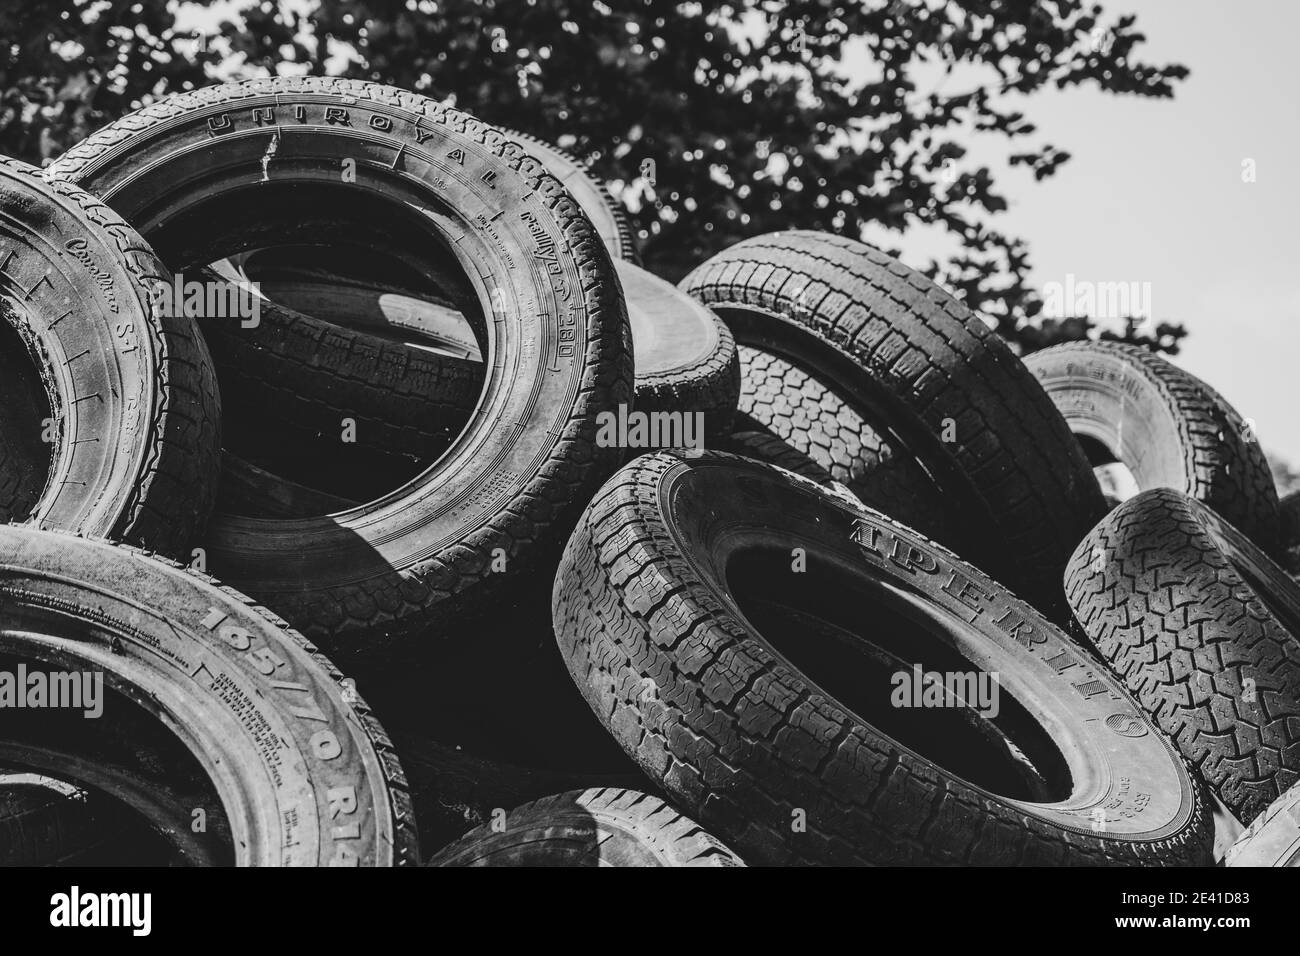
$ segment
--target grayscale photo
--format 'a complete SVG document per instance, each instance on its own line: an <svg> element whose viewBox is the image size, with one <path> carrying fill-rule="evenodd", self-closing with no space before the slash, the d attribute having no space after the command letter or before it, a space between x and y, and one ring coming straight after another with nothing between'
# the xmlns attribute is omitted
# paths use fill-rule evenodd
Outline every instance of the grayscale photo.
<svg viewBox="0 0 1300 956"><path fill-rule="evenodd" d="M36 895L14 917L45 930L105 927L120 938L185 933L185 892L280 894L305 906L331 883L161 874L179 868L892 868L871 904L898 912L949 895L976 909L1042 889L1042 868L1088 913L1078 930L1235 932L1289 919L1266 868L1300 866L1300 426L1294 415L1300 320L1295 40L1300 5L1252 0L0 0L0 864ZM371 908L431 885L357 887Z"/></svg>

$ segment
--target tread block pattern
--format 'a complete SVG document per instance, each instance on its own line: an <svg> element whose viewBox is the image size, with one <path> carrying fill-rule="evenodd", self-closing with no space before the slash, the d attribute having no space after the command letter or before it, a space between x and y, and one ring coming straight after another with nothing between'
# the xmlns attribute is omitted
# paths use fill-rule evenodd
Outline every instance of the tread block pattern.
<svg viewBox="0 0 1300 956"><path fill-rule="evenodd" d="M978 554L963 546L959 550L1019 591L1051 616L1063 621L1068 614L1060 597L1059 576L1072 549L1106 508L1087 458L1041 386L997 335L945 289L884 253L849 238L806 231L786 231L744 240L696 268L680 285L727 319L730 311L748 311L762 319L763 337L810 334L865 372L870 392L859 397L894 420L874 422L905 438L909 450L935 475L944 493L959 493L968 501L959 509ZM761 344L737 334L741 345Z"/></svg>
<svg viewBox="0 0 1300 956"><path fill-rule="evenodd" d="M1300 779L1300 641L1271 610L1271 603L1239 570L1239 561L1208 533L1197 502L1177 492L1160 488L1137 495L1112 512L1079 546L1064 577L1067 598L1081 628L1103 658L1224 803L1244 823L1250 822ZM1257 548L1256 561L1269 562ZM1300 603L1300 587L1290 599Z"/></svg>
<svg viewBox="0 0 1300 956"><path fill-rule="evenodd" d="M552 608L555 633L569 670L592 710L649 777L663 786L681 806L758 865L831 864L853 865L974 864L1018 865L1199 863L1209 858L1208 825L1203 802L1198 800L1189 825L1163 843L1104 841L1091 834L1052 827L1015 807L960 784L864 724L750 636L738 619L715 598L677 547L660 510L659 480L679 460L672 453L641 456L617 474L590 506L567 545L555 583ZM800 810L806 830L795 833L791 824ZM973 569L983 586L997 587Z"/></svg>
<svg viewBox="0 0 1300 956"><path fill-rule="evenodd" d="M827 486L832 481L851 492L857 499L944 543L954 544L951 523L928 478L912 458L891 446L849 403L812 374L779 357L749 346L739 347L742 381L737 434L768 434L789 448L784 452L770 442L744 441L757 458L768 460ZM775 453L784 461L764 457L764 452ZM826 479L809 472L808 465L814 466ZM796 460L791 451L805 459L792 468ZM740 446L724 449L746 454Z"/></svg>
<svg viewBox="0 0 1300 956"><path fill-rule="evenodd" d="M471 416L482 387L482 364L444 356L313 318L266 300L260 301L258 325L246 328L236 319L215 318L202 320L201 329L213 356L226 408L243 421L258 422L269 416L310 430L338 434L345 416L356 421L356 444L387 452L413 455L432 460L445 451ZM202 270L201 279L219 283L225 281L209 270Z"/></svg>

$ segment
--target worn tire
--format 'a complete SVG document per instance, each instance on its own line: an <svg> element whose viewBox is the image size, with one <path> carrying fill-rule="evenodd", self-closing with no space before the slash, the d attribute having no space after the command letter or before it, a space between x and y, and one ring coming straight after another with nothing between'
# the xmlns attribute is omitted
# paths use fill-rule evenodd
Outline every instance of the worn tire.
<svg viewBox="0 0 1300 956"><path fill-rule="evenodd" d="M683 279L680 285L718 313L742 346L751 346L810 373L844 397L890 446L913 457L928 472L949 507L954 533L943 541L1059 621L1069 616L1060 595L1060 575L1072 548L1106 509L1097 482L1079 446L1040 385L998 336L946 290L885 254L852 239L821 233L791 230L747 239L714 256Z"/></svg>
<svg viewBox="0 0 1300 956"><path fill-rule="evenodd" d="M641 412L702 413L705 431L710 437L725 434L732 422L740 390L740 365L734 340L728 328L712 312L690 296L632 263L616 259L614 265L624 292L636 361L634 408ZM298 311L336 324L403 334L406 344L426 343L444 351L458 350L470 357L478 352L469 323L448 305L350 283L367 277L352 272L345 283L276 280L285 274L255 256L244 265L249 277L259 281L264 295Z"/></svg>
<svg viewBox="0 0 1300 956"><path fill-rule="evenodd" d="M247 865L393 865L415 861L417 849L404 775L384 732L361 699L346 700L341 676L329 661L279 619L214 581L124 546L12 525L0 527L0 651L70 669L103 671L104 685L132 699L180 738L211 773L233 828L236 863Z"/></svg>
<svg viewBox="0 0 1300 956"><path fill-rule="evenodd" d="M862 503L845 485L832 477L830 473L816 462L772 432L762 429L734 433L719 443L717 450L735 454L779 467L819 484L830 493L843 497L851 504L856 506Z"/></svg>
<svg viewBox="0 0 1300 956"><path fill-rule="evenodd" d="M804 453L790 444L772 431L757 428L751 430L736 432L726 438L721 444L718 450L740 455L781 467L821 485L852 496L845 485L833 478L830 472Z"/></svg>
<svg viewBox="0 0 1300 956"><path fill-rule="evenodd" d="M703 415L704 433L711 436L725 434L731 427L740 391L740 367L735 342L729 330L712 311L671 284L630 263L615 262L626 300L636 357L635 410L648 413L663 412Z"/></svg>
<svg viewBox="0 0 1300 956"><path fill-rule="evenodd" d="M552 561L589 496L618 464L618 450L595 445L596 415L631 400L633 368L627 321L609 255L576 203L544 165L499 131L459 111L416 94L361 81L319 77L284 77L227 84L165 98L98 131L47 168L46 175L81 181L167 248L184 249L193 263L212 263L233 251L207 244L204 210L215 204L229 211L253 193L257 210L285 188L317 196L335 212L345 205L366 222L375 222L377 208L426 230L425 247L441 248L426 231L453 233L487 323L493 358L478 411L447 453L399 491L350 511L324 518L281 521L224 517L210 532L210 566L232 585L248 590L339 653L373 650L398 638L430 638L438 624L469 605L485 603L517 576ZM356 181L343 184L335 172L344 158L356 160ZM488 278L502 293L505 309L490 300ZM492 573L497 553L504 553L509 571ZM270 227L257 245L275 245Z"/></svg>
<svg viewBox="0 0 1300 956"><path fill-rule="evenodd" d="M1143 347L1111 342L1072 342L1030 354L1025 360L1076 435L1092 443L1098 454L1112 457L1128 467L1139 490L1170 487L1206 504L1267 551L1278 553L1278 499L1269 464L1259 442L1237 411L1207 384Z"/></svg>
<svg viewBox="0 0 1300 956"><path fill-rule="evenodd" d="M201 847L202 840L191 832L194 799L183 805L173 833L160 833L119 799L107 797L105 792L42 774L0 769L0 868L15 866L61 866L65 867L206 865L215 867L227 862ZM149 782L152 798L168 788L155 779ZM44 752L38 757L54 762L66 756ZM103 769L103 758L96 752L97 769ZM0 738L0 754L6 745Z"/></svg>
<svg viewBox="0 0 1300 956"><path fill-rule="evenodd" d="M454 307L440 302L340 280L331 281L285 280L260 280L261 293L268 299L295 311L338 326L362 329L374 336L473 363L482 363L482 354L469 323Z"/></svg>
<svg viewBox="0 0 1300 956"><path fill-rule="evenodd" d="M268 417L311 431L338 432L345 417L354 420L356 445L435 459L447 449L473 413L484 378L482 364L428 352L359 331L323 322L262 298L256 327L246 327L238 320L214 318L200 320L216 368L226 415L248 427L262 427ZM217 272L207 268L196 273L200 281L228 284Z"/></svg>
<svg viewBox="0 0 1300 956"><path fill-rule="evenodd" d="M14 160L0 159L0 214L10 225L10 238L0 258L0 295L8 303L2 314L13 324L41 376L58 437L44 487L29 508L28 520L40 526L126 540L171 555L183 554L206 522L214 500L220 448L220 407L211 359L192 319L163 316L153 298L156 288L171 277L138 233L93 195L65 182L44 182L39 170Z"/></svg>
<svg viewBox="0 0 1300 956"><path fill-rule="evenodd" d="M1239 821L1248 824L1300 778L1300 589L1261 550L1204 504L1169 489L1153 489L1122 503L1081 542L1065 574L1066 594L1083 633Z"/></svg>
<svg viewBox="0 0 1300 956"><path fill-rule="evenodd" d="M479 866L656 867L707 866L744 866L743 861L716 839L660 799L635 790L600 788L556 794L515 808L502 821L476 828L429 859L425 865L449 867Z"/></svg>
<svg viewBox="0 0 1300 956"><path fill-rule="evenodd" d="M878 512L854 507L787 472L727 454L662 452L639 458L611 479L589 508L568 544L556 578L552 613L557 639L574 680L601 722L673 801L755 863L1198 864L1208 861L1212 836L1205 799L1180 757L1103 667L1024 602L954 555ZM992 671L1016 704L1004 707L1005 728L988 720L963 731L965 709L901 717L889 707L888 669L941 661L954 654L967 667ZM799 622L787 629L772 614L752 623L761 602L776 602L824 622L821 639ZM793 547L804 549L805 573L791 573ZM943 753L944 766L920 754L919 748ZM817 666L806 675L799 662L814 658Z"/></svg>
<svg viewBox="0 0 1300 956"><path fill-rule="evenodd" d="M742 374L742 391L739 403L738 429L771 433L823 471L860 501L940 541L956 540L943 500L925 472L909 455L890 446L866 421L849 400L836 393L813 374L771 354L743 345L739 350Z"/></svg>
<svg viewBox="0 0 1300 956"><path fill-rule="evenodd" d="M1225 867L1300 867L1300 783L1291 788L1261 813L1230 847L1224 859Z"/></svg>

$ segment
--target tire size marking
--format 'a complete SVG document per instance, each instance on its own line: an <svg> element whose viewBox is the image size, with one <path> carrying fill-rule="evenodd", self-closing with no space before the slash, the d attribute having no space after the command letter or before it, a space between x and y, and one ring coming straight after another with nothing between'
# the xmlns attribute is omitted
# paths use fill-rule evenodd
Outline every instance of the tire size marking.
<svg viewBox="0 0 1300 956"><path fill-rule="evenodd" d="M276 654L270 644L255 648L252 631L229 621L229 615L211 605L199 623L203 628L215 633L227 646L239 653L261 676L268 677L289 664ZM291 680L277 679L268 681L271 688L285 695L294 694L294 699L284 698L288 712L299 719L329 723L330 718L317 702L310 686ZM359 858L355 850L336 841L361 839L359 822L345 822L331 828L331 836L335 844L329 866L358 866ZM327 727L313 733L308 740L308 749L322 762L334 761L343 754L342 744L334 731ZM355 788L350 786L327 789L325 797L332 819L355 813L357 806Z"/></svg>
<svg viewBox="0 0 1300 956"><path fill-rule="evenodd" d="M1107 825L1125 820L1134 820L1146 810L1152 798L1152 794L1145 792L1135 791L1132 786L1132 779L1121 775L1118 779L1118 791L1112 795L1108 794L1106 799L1092 808L1076 811L1081 816L1091 816L1097 808L1104 812L1104 821ZM1111 816L1112 811L1115 815Z"/></svg>

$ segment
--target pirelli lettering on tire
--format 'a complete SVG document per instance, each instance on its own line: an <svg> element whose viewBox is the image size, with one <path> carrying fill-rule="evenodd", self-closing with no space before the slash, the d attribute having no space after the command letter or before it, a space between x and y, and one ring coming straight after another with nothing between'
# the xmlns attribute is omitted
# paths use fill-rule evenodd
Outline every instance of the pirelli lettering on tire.
<svg viewBox="0 0 1300 956"><path fill-rule="evenodd" d="M967 576L943 560L936 551L921 549L900 537L887 525L875 523L870 518L858 518L853 521L851 538L874 564L888 562L910 575L924 575L942 582L927 593L944 595L952 610L970 622L985 617L1023 648L1034 652L1058 674L1068 674L1070 684L1084 701L1102 697L1118 702L1123 701L1078 655L1063 647L1059 638L1048 635L1040 625L1027 620L1023 611L1007 602L1005 597L980 588ZM1106 726L1120 733L1113 721L1119 721L1121 726L1128 726L1128 721L1144 722L1132 712L1117 712L1106 719Z"/></svg>

